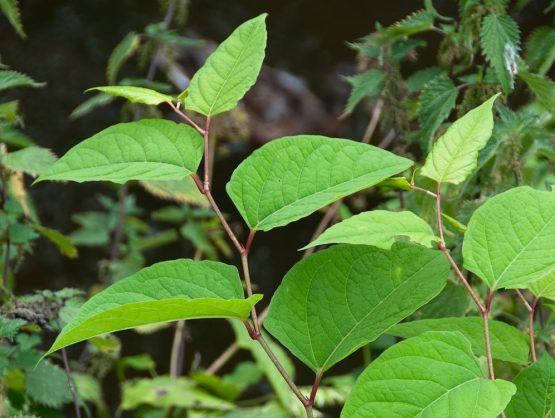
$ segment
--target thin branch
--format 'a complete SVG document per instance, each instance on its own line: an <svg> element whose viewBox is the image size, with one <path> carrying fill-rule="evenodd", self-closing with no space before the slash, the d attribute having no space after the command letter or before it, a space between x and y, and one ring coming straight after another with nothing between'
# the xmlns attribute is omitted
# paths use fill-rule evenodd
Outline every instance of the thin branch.
<svg viewBox="0 0 555 418"><path fill-rule="evenodd" d="M177 114L187 123L197 130L200 134L204 136L205 134L205 130L199 126L189 117L183 112L179 109L180 108L172 103L168 103L172 108L176 114Z"/></svg>
<svg viewBox="0 0 555 418"><path fill-rule="evenodd" d="M204 372L210 375L216 374L237 352L238 352L240 348L237 342L235 341L223 352L220 355Z"/></svg>
<svg viewBox="0 0 555 418"><path fill-rule="evenodd" d="M379 99L373 109L371 117L368 125L361 142L364 143L369 144L375 131L380 120L384 104L384 101L381 99Z"/></svg>
<svg viewBox="0 0 555 418"><path fill-rule="evenodd" d="M424 193L434 198L437 198L437 194L431 191L421 187L416 186L414 183L411 183L410 186L411 189L417 191Z"/></svg>
<svg viewBox="0 0 555 418"><path fill-rule="evenodd" d="M81 414L78 401L77 394L72 377L66 350L65 348L61 348L65 372L68 380L68 386L70 391L76 414L76 418L81 418Z"/></svg>
<svg viewBox="0 0 555 418"><path fill-rule="evenodd" d="M185 320L179 320L176 324L171 353L170 362L170 377L177 378L182 375L184 357L185 355Z"/></svg>
<svg viewBox="0 0 555 418"><path fill-rule="evenodd" d="M322 234L325 230L332 222L336 215L339 207L343 201L343 198L335 202L328 207L324 215L321 219L318 225L310 239L310 242L312 242ZM303 257L307 257L316 251L316 247L310 247L303 252Z"/></svg>
<svg viewBox="0 0 555 418"><path fill-rule="evenodd" d="M531 308L529 312L528 320L530 349L532 361L535 362L537 361L537 358L535 346L534 323L534 319L537 305L540 299L539 297L536 297L532 303Z"/></svg>
<svg viewBox="0 0 555 418"><path fill-rule="evenodd" d="M532 308L522 293L519 289L515 289L515 291L518 297L519 298L526 308L528 312L532 311Z"/></svg>
<svg viewBox="0 0 555 418"><path fill-rule="evenodd" d="M206 123L203 136L204 142L204 191L210 191L210 158L209 139L210 127L211 119L209 115L206 119Z"/></svg>
<svg viewBox="0 0 555 418"><path fill-rule="evenodd" d="M243 271L244 278L246 286L247 296L250 297L253 295L248 262L248 252L244 250L241 254L241 259ZM252 307L251 313L255 335L260 335L259 323L257 314L255 306Z"/></svg>
<svg viewBox="0 0 555 418"><path fill-rule="evenodd" d="M322 372L321 370L317 372L312 388L311 393L309 398L309 402L313 405L315 400L316 395L323 376L323 370Z"/></svg>
<svg viewBox="0 0 555 418"><path fill-rule="evenodd" d="M489 315L491 304L494 294L494 290L490 290L485 303L485 308L482 312L482 316L484 324L484 334L486 354L487 361L488 367L488 371L490 380L495 380L495 376L492 357L491 345L489 329Z"/></svg>

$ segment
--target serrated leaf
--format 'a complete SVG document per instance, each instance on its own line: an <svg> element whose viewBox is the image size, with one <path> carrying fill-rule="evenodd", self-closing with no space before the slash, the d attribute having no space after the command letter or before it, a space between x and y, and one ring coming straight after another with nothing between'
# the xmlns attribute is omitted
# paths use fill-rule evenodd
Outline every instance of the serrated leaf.
<svg viewBox="0 0 555 418"><path fill-rule="evenodd" d="M3 158L2 162L4 166L11 170L25 173L35 177L47 171L56 161L56 157L51 150L44 148L35 146L31 146L8 154Z"/></svg>
<svg viewBox="0 0 555 418"><path fill-rule="evenodd" d="M435 132L441 124L449 115L451 111L455 106L458 94L458 90L450 78L445 74L441 74L426 84L423 91L420 95L418 104L419 108L419 120L421 131L421 142L425 148L429 148Z"/></svg>
<svg viewBox="0 0 555 418"><path fill-rule="evenodd" d="M382 29L379 32L384 41L389 42L397 40L432 29L434 25L434 15L428 11L424 10L420 10L408 16L404 19L392 25Z"/></svg>
<svg viewBox="0 0 555 418"><path fill-rule="evenodd" d="M137 273L117 282L103 291L98 293L83 305L79 312L61 332L47 354L69 345L106 333L132 328L142 325L195 318L218 317L246 319L255 303L262 298L258 294L244 300L241 282L236 268L219 262L206 261L196 262L187 258L158 263L141 270Z"/></svg>
<svg viewBox="0 0 555 418"><path fill-rule="evenodd" d="M14 71L8 70L0 71L0 91L12 88L19 87L31 87L36 88L41 87L45 85L45 83L40 83L35 81L30 77L24 74Z"/></svg>
<svg viewBox="0 0 555 418"><path fill-rule="evenodd" d="M302 249L309 248L325 244L334 244L338 243L371 245L388 250L396 241L411 241L429 247L433 246L432 242L438 240L430 226L422 219L410 211L396 212L381 210L374 210L353 216L327 229L318 238Z"/></svg>
<svg viewBox="0 0 555 418"><path fill-rule="evenodd" d="M21 20L19 8L19 4L18 0L0 0L0 9L16 32L23 38L26 37Z"/></svg>
<svg viewBox="0 0 555 418"><path fill-rule="evenodd" d="M539 102L549 111L555 111L555 82L548 78L537 74L533 74L527 71L521 70L518 74L521 79L526 83L528 87L534 94Z"/></svg>
<svg viewBox="0 0 555 418"><path fill-rule="evenodd" d="M441 252L403 243L396 243L389 251L370 246L340 245L314 254L300 261L286 275L271 301L269 312L264 324L267 330L296 356L314 371L325 371L356 350L374 340L390 328L436 296L445 285L449 271L449 266L445 257Z"/></svg>
<svg viewBox="0 0 555 418"><path fill-rule="evenodd" d="M70 119L76 119L84 116L88 114L95 109L101 107L105 106L111 103L115 100L114 96L106 93L98 93L80 104L73 110L69 116Z"/></svg>
<svg viewBox="0 0 555 418"><path fill-rule="evenodd" d="M22 326L26 324L26 321L21 319L9 319L1 315L0 316L0 338L5 338L9 339L14 338L18 331Z"/></svg>
<svg viewBox="0 0 555 418"><path fill-rule="evenodd" d="M261 68L265 53L266 41L266 32L265 21L267 14L263 14L240 25L208 58L202 68L198 70L193 77L187 90L188 94L184 102L186 109L195 111L207 116L215 115L233 109L256 81Z"/></svg>
<svg viewBox="0 0 555 418"><path fill-rule="evenodd" d="M32 399L41 404L52 407L57 408L71 401L71 396L69 391L67 377L64 371L59 367L47 361L42 361L33 368L28 370L25 380L25 389L27 393Z"/></svg>
<svg viewBox="0 0 555 418"><path fill-rule="evenodd" d="M210 409L227 410L232 409L232 404L211 395L195 387L193 382L184 378L175 378L168 376L160 376L150 379L143 379L125 382L123 386L121 407L124 411L134 409L141 405L150 405L156 407L176 407L198 409Z"/></svg>
<svg viewBox="0 0 555 418"><path fill-rule="evenodd" d="M483 18L480 36L481 47L485 56L492 66L505 92L512 90L514 83L513 64L510 51L518 52L520 45L520 31L516 22L509 15L501 15L489 14Z"/></svg>
<svg viewBox="0 0 555 418"><path fill-rule="evenodd" d="M479 106L470 111L453 123L441 137L435 143L427 157L424 165L421 170L421 174L440 183L448 183L459 184L469 176L477 165L478 154L481 149L485 147L493 131L493 118L492 107L499 94L496 94Z"/></svg>
<svg viewBox="0 0 555 418"><path fill-rule="evenodd" d="M413 93L421 91L425 86L429 82L441 75L445 73L445 69L435 66L416 71L406 80L407 88L409 93Z"/></svg>
<svg viewBox="0 0 555 418"><path fill-rule="evenodd" d="M138 103L148 105L156 106L163 103L172 103L174 99L172 96L160 93L154 90L142 87L128 86L101 86L88 89L86 92L93 91L95 90L112 95L125 98L132 103Z"/></svg>
<svg viewBox="0 0 555 418"><path fill-rule="evenodd" d="M553 395L555 392L555 363L551 357L546 355L518 374L513 381L517 388L517 392L513 397L506 410L506 414L507 418L543 418L551 416L552 409Z"/></svg>
<svg viewBox="0 0 555 418"><path fill-rule="evenodd" d="M475 211L470 220L463 244L464 267L484 280L491 289L510 288L527 288L529 284L542 278L555 270L555 193L534 190L528 187L517 187L489 199Z"/></svg>
<svg viewBox="0 0 555 418"><path fill-rule="evenodd" d="M56 230L36 224L33 226L36 231L44 237L46 238L58 247L60 253L70 258L76 258L78 254L77 248L75 247L70 238L64 235Z"/></svg>
<svg viewBox="0 0 555 418"><path fill-rule="evenodd" d="M419 336L408 339L389 348L370 364L358 379L349 397L341 414L341 418L387 418L410 417L442 417L455 416L459 418L496 418L508 403L516 389L512 383L502 380L490 380L483 377L481 365L472 352L469 341L459 332L429 332Z"/></svg>
<svg viewBox="0 0 555 418"><path fill-rule="evenodd" d="M555 61L555 28L546 26L539 27L532 32L527 41L526 46L525 60L530 69L541 75L545 75L552 66Z"/></svg>
<svg viewBox="0 0 555 418"><path fill-rule="evenodd" d="M462 318L450 317L452 318L425 319L398 324L391 328L388 333L399 337L408 338L420 335L428 331L457 331L462 333L471 343L473 351L477 354L484 356L486 355L484 334L484 324L482 318L478 317L466 317ZM513 362L519 364L527 364L529 355L529 347L527 335L516 328L502 322L494 320L489 320L489 327L491 343L491 352L493 358L505 361Z"/></svg>
<svg viewBox="0 0 555 418"><path fill-rule="evenodd" d="M146 119L139 121L114 125L85 140L71 149L52 166L47 172L40 176L36 182L47 180L64 180L80 182L91 181L111 181L117 183L124 183L131 180L182 180L196 171L203 154L203 141L198 132L187 125L159 119Z"/></svg>
<svg viewBox="0 0 555 418"><path fill-rule="evenodd" d="M140 37L134 32L129 32L118 44L111 53L106 70L106 76L107 80L110 84L114 84L117 79L117 74L123 65L135 52L140 45Z"/></svg>
<svg viewBox="0 0 555 418"><path fill-rule="evenodd" d="M410 167L413 162L373 146L349 140L307 135L280 138L267 143L242 162L235 170L227 187L228 194L251 229L267 231L300 219L343 197L374 185L385 179Z"/></svg>
<svg viewBox="0 0 555 418"><path fill-rule="evenodd" d="M14 244L24 244L30 241L35 239L39 236L29 225L22 223L11 223L8 228L8 232L10 240Z"/></svg>
<svg viewBox="0 0 555 418"><path fill-rule="evenodd" d="M167 200L171 200L180 203L185 203L192 204L203 207L207 207L209 205L205 196L201 193L191 177L190 177L177 181L159 181L153 180L140 182L143 187L150 193L157 197Z"/></svg>
<svg viewBox="0 0 555 418"><path fill-rule="evenodd" d="M352 86L351 92L345 107L345 114L351 113L360 101L367 97L375 97L379 95L381 90L382 82L385 76L382 71L375 69L370 69L363 73L350 77L344 77Z"/></svg>

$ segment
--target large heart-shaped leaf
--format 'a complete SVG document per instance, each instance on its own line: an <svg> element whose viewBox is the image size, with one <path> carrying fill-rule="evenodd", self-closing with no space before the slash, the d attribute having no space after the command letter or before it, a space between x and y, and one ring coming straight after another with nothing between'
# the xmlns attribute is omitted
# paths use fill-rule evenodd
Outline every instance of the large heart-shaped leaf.
<svg viewBox="0 0 555 418"><path fill-rule="evenodd" d="M555 361L547 355L546 355L524 370L523 370L515 377L514 382L517 388L517 392L509 404L506 410L506 414L507 418L543 418L552 416L552 402L555 392Z"/></svg>
<svg viewBox="0 0 555 418"><path fill-rule="evenodd" d="M325 244L341 243L370 245L382 248L389 249L397 241L409 241L432 247L431 243L437 239L431 227L422 219L410 211L396 212L381 210L366 212L351 217L329 228L314 241L302 249Z"/></svg>
<svg viewBox="0 0 555 418"><path fill-rule="evenodd" d="M463 244L464 266L484 280L491 289L527 287L531 283L540 279L555 270L555 193L538 191L527 187L518 187L491 198L475 211L468 225Z"/></svg>
<svg viewBox="0 0 555 418"><path fill-rule="evenodd" d="M267 330L309 367L315 371L324 371L356 350L376 338L436 296L445 285L449 271L448 261L441 252L404 243L395 243L390 251L369 246L347 245L336 246L317 253L297 263L287 274L273 297L268 315L264 323Z"/></svg>
<svg viewBox="0 0 555 418"><path fill-rule="evenodd" d="M458 318L453 317L449 318L427 319L407 322L393 326L387 333L406 338L413 337L424 333L428 331L459 331L471 342L473 351L478 354L485 356L484 324L482 318L476 317L468 317ZM524 364L528 363L529 349L529 345L527 336L516 328L500 321L493 320L489 320L489 326L492 357L501 360Z"/></svg>
<svg viewBox="0 0 555 418"><path fill-rule="evenodd" d="M500 94L496 94L481 105L470 111L452 124L442 136L436 141L427 157L424 165L421 170L421 174L438 182L445 182L459 184L469 176L477 165L478 152L485 147L492 133L493 127L493 116L492 111L493 103Z"/></svg>
<svg viewBox="0 0 555 418"><path fill-rule="evenodd" d="M210 55L203 66L193 77L187 90L188 94L185 99L185 109L193 110L208 116L215 115L229 110L235 107L239 101L256 81L265 55L266 40L267 36L265 24L266 14L263 14L242 24Z"/></svg>
<svg viewBox="0 0 555 418"><path fill-rule="evenodd" d="M410 167L413 162L373 146L349 140L307 135L280 138L270 142L259 149L241 163L234 172L227 186L228 193L250 228L254 230L267 230L284 225L307 216L322 207L343 197L373 185Z"/></svg>
<svg viewBox="0 0 555 418"><path fill-rule="evenodd" d="M482 369L479 361L472 353L470 342L459 332L429 332L419 336L408 339L389 348L370 364L357 380L341 414L341 418L374 418L425 417L496 418L503 410L516 390L512 383L502 380L489 380L483 377Z"/></svg>
<svg viewBox="0 0 555 418"><path fill-rule="evenodd" d="M185 124L177 124L171 121L155 119L148 119L139 121L114 125L85 140L71 149L45 172L37 181L52 180L66 180L79 182L94 181L111 181L117 183L124 183L130 180L181 180L195 172L201 160L203 151L203 140L198 132Z"/></svg>
<svg viewBox="0 0 555 418"><path fill-rule="evenodd" d="M82 306L77 315L65 326L47 354L69 345L106 333L132 328L142 325L193 318L220 317L245 319L256 302L261 299L261 295L256 295L244 300L241 282L236 268L219 262L207 261L196 262L187 258L158 263L143 269L137 273L117 282L94 296Z"/></svg>

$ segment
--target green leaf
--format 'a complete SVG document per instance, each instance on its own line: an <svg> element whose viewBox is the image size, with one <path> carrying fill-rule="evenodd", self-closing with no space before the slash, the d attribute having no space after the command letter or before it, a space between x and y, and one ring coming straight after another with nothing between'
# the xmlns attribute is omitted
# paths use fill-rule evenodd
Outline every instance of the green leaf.
<svg viewBox="0 0 555 418"><path fill-rule="evenodd" d="M14 71L2 70L4 71L0 71L0 91L12 88L19 87L31 87L36 88L41 87L45 85L45 83L40 83L35 81L30 77L24 74Z"/></svg>
<svg viewBox="0 0 555 418"><path fill-rule="evenodd" d="M421 308L420 313L422 318L439 318L455 316L464 316L471 306L472 301L466 289L461 285L448 281L446 286L438 296Z"/></svg>
<svg viewBox="0 0 555 418"><path fill-rule="evenodd" d="M164 181L151 180L140 182L143 187L150 193L155 196L162 199L176 201L174 202L192 204L203 207L210 206L205 196L201 193L191 177L188 177L182 180Z"/></svg>
<svg viewBox="0 0 555 418"><path fill-rule="evenodd" d="M56 162L56 157L51 150L44 148L35 146L31 146L6 155L2 162L5 167L14 171L23 172L32 176L36 176L45 172Z"/></svg>
<svg viewBox="0 0 555 418"><path fill-rule="evenodd" d="M381 354L359 377L349 397L341 414L341 418L379 418L424 417L496 418L503 410L516 390L512 383L500 379L492 381L483 377L481 365L471 351L470 343L459 332L429 332L394 345Z"/></svg>
<svg viewBox="0 0 555 418"><path fill-rule="evenodd" d="M552 66L555 61L555 27L543 26L534 30L529 37L526 44L526 49L525 60L530 69L541 75L545 75Z"/></svg>
<svg viewBox="0 0 555 418"><path fill-rule="evenodd" d="M267 143L242 162L235 170L227 187L227 192L250 228L254 230L267 230L284 225L307 216L319 209L341 198L376 184L385 179L410 167L413 162L373 146L349 140L307 135L280 138Z"/></svg>
<svg viewBox="0 0 555 418"><path fill-rule="evenodd" d="M117 124L102 131L72 148L45 173L38 178L37 182L47 180L66 180L79 182L92 181L111 181L117 183L124 183L130 180L182 180L196 171L203 154L203 141L198 132L185 124L177 124L170 121L154 119L148 119L135 122Z"/></svg>
<svg viewBox="0 0 555 418"><path fill-rule="evenodd" d="M408 338L420 335L428 331L457 331L462 333L471 343L473 351L477 354L484 356L486 355L484 334L484 324L482 318L478 317L469 317L459 318L454 317L450 318L428 319L413 321L395 325L387 333L404 338ZM516 328L500 321L489 320L489 325L492 355L496 359L512 362L519 364L527 364L529 356L529 347L527 335Z"/></svg>
<svg viewBox="0 0 555 418"><path fill-rule="evenodd" d="M5 338L10 339L15 337L18 331L22 326L26 324L26 321L21 319L9 319L1 315L0 316L0 338Z"/></svg>
<svg viewBox="0 0 555 418"><path fill-rule="evenodd" d="M21 38L25 38L26 37L21 20L19 8L19 0L0 0L0 9L9 21L11 25Z"/></svg>
<svg viewBox="0 0 555 418"><path fill-rule="evenodd" d="M493 115L492 111L493 103L500 94L496 94L479 106L470 111L453 123L441 137L435 143L427 157L424 165L421 170L421 174L440 183L444 182L458 184L465 180L473 171L477 164L478 154L481 149L485 147L493 131Z"/></svg>
<svg viewBox="0 0 555 418"><path fill-rule="evenodd" d="M33 368L29 369L25 381L25 389L27 393L32 399L41 404L52 407L57 408L71 401L71 396L69 391L67 377L64 371L59 367L47 361L42 361Z"/></svg>
<svg viewBox="0 0 555 418"><path fill-rule="evenodd" d="M32 226L37 232L57 246L60 251L60 253L70 258L76 258L78 254L77 248L75 247L70 238L60 233L59 231L36 224Z"/></svg>
<svg viewBox="0 0 555 418"><path fill-rule="evenodd" d="M233 109L256 81L261 68L265 53L266 41L266 32L265 21L267 14L263 14L240 25L208 58L203 66L193 77L187 90L189 95L184 101L186 109L195 111L207 116L215 115Z"/></svg>
<svg viewBox="0 0 555 418"><path fill-rule="evenodd" d="M521 70L518 74L521 79L526 83L529 88L534 94L539 102L548 110L553 111L555 108L555 82L548 78L547 77Z"/></svg>
<svg viewBox="0 0 555 418"><path fill-rule="evenodd" d="M531 283L542 278L555 270L555 193L534 190L528 187L517 187L491 198L475 211L470 220L463 244L464 267L484 280L491 289L510 288L525 288Z"/></svg>
<svg viewBox="0 0 555 418"><path fill-rule="evenodd" d="M106 73L107 80L110 84L114 84L116 82L118 73L125 62L133 55L140 45L140 37L134 32L129 32L114 49L109 58Z"/></svg>
<svg viewBox="0 0 555 418"><path fill-rule="evenodd" d="M421 91L425 86L429 82L441 75L445 73L445 70L440 67L435 66L427 68L415 72L406 80L407 88L409 93L413 93Z"/></svg>
<svg viewBox="0 0 555 418"><path fill-rule="evenodd" d="M450 78L445 74L441 74L425 85L424 89L420 95L418 104L419 106L419 120L421 131L421 142L427 148L429 148L435 132L441 124L449 115L451 111L455 106L458 94L458 90L455 86Z"/></svg>
<svg viewBox="0 0 555 418"><path fill-rule="evenodd" d="M157 92L157 91L142 87L128 86L101 86L88 89L86 92L97 90L98 91L127 99L132 103L138 103L148 105L156 106L163 103L173 103L174 98L171 96Z"/></svg>
<svg viewBox="0 0 555 418"><path fill-rule="evenodd" d="M23 223L14 223L9 225L8 229L9 235L10 241L11 239L12 244L25 244L32 240L38 238L38 234L28 225Z"/></svg>
<svg viewBox="0 0 555 418"><path fill-rule="evenodd" d="M422 10L414 13L408 16L404 19L379 31L384 41L389 42L397 40L432 29L434 26L434 15L428 11Z"/></svg>
<svg viewBox="0 0 555 418"><path fill-rule="evenodd" d="M128 381L123 384L121 409L128 410L134 409L141 405L150 405L156 407L169 407L173 406L183 408L228 410L232 408L231 404L196 388L194 383L187 379L183 378L173 378L169 376L161 376L150 379L142 379L135 381Z"/></svg>
<svg viewBox="0 0 555 418"><path fill-rule="evenodd" d="M547 354L535 363L520 372L513 381L517 388L517 392L513 397L506 410L506 414L507 418L542 418L551 417L553 396L555 392L555 362Z"/></svg>
<svg viewBox="0 0 555 418"><path fill-rule="evenodd" d="M515 64L514 57L520 46L520 31L516 22L509 15L501 15L489 14L483 18L480 36L481 47L485 56L492 66L503 88L507 93L514 87L514 74L513 70L509 71L508 66L512 68Z"/></svg>
<svg viewBox="0 0 555 418"><path fill-rule="evenodd" d="M324 371L361 347L374 340L390 328L436 296L445 285L449 271L448 261L441 252L403 243L396 243L389 251L369 246L347 245L336 246L314 254L300 261L286 275L271 301L269 312L264 324L266 329L302 361L314 371Z"/></svg>
<svg viewBox="0 0 555 418"><path fill-rule="evenodd" d="M375 69L370 69L370 70L352 77L344 77L351 84L352 88L350 95L345 108L345 114L350 114L361 100L367 97L375 97L379 95L381 90L383 80L385 75L382 71Z"/></svg>
<svg viewBox="0 0 555 418"><path fill-rule="evenodd" d="M411 241L429 247L433 247L433 242L438 240L430 226L422 219L410 211L396 212L381 210L375 210L353 216L327 229L314 241L302 249L308 248L325 244L334 244L338 243L370 245L385 249L389 249L397 241Z"/></svg>
<svg viewBox="0 0 555 418"><path fill-rule="evenodd" d="M94 109L102 107L109 104L113 102L115 98L111 95L106 93L98 93L80 104L73 110L69 116L70 119L76 119L84 116L88 114L94 110Z"/></svg>
<svg viewBox="0 0 555 418"><path fill-rule="evenodd" d="M47 354L69 345L106 333L133 328L142 325L187 319L213 317L220 317L246 319L255 303L261 299L261 295L255 295L245 301L239 276L235 267L216 262L208 261L196 262L187 258L158 263L143 269L137 273L117 282L94 296L84 304L80 311L62 331Z"/></svg>
<svg viewBox="0 0 555 418"><path fill-rule="evenodd" d="M528 284L528 288L535 296L540 297L546 298L551 300L555 300L555 270L541 279Z"/></svg>

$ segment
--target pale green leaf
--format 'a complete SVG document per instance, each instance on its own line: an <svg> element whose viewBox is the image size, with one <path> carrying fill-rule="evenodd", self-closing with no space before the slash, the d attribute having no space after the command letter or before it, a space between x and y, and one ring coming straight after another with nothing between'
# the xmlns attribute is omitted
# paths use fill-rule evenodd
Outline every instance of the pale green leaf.
<svg viewBox="0 0 555 418"><path fill-rule="evenodd" d="M213 317L220 317L246 319L252 307L262 296L257 295L245 300L239 276L236 268L219 262L206 261L196 262L187 258L159 263L141 270L135 274L117 282L94 296L82 306L79 312L62 331L48 352L48 354L66 346L106 333L132 328L142 325L187 319Z"/></svg>
<svg viewBox="0 0 555 418"><path fill-rule="evenodd" d="M469 341L459 332L429 332L419 336L408 339L389 348L370 364L358 379L341 414L341 418L389 418L410 417L427 418L438 417L477 418L496 418L503 410L516 390L512 383L500 379L492 381L483 377L480 363L472 352Z"/></svg>
<svg viewBox="0 0 555 418"><path fill-rule="evenodd" d="M555 82L548 78L540 75L531 73L527 71L521 70L518 74L520 78L524 81L540 103L549 111L555 111Z"/></svg>
<svg viewBox="0 0 555 418"><path fill-rule="evenodd" d="M507 418L542 418L551 417L553 395L555 392L555 362L547 354L535 363L520 372L513 381L517 388L517 392L513 397L505 412Z"/></svg>
<svg viewBox="0 0 555 418"><path fill-rule="evenodd" d="M528 288L535 296L540 297L546 298L551 300L555 300L555 270L554 270L541 279L528 284Z"/></svg>
<svg viewBox="0 0 555 418"><path fill-rule="evenodd" d="M111 53L106 70L106 76L108 83L113 84L116 82L118 73L123 65L136 51L140 44L140 37L134 32L129 32L118 44Z"/></svg>
<svg viewBox="0 0 555 418"><path fill-rule="evenodd" d="M327 229L314 241L301 249L304 249L325 244L334 244L338 243L370 245L385 249L389 249L397 241L411 241L429 247L433 247L433 242L438 240L430 226L422 219L410 211L396 212L381 210L375 210L353 216Z"/></svg>
<svg viewBox="0 0 555 418"><path fill-rule="evenodd" d="M486 355L484 334L484 324L482 318L478 317L466 317L460 318L452 317L450 318L426 319L397 324L388 331L389 334L405 338L415 337L428 331L457 331L462 333L471 343L473 351L477 354L484 356ZM513 362L519 364L527 364L529 356L529 348L528 337L518 329L500 321L493 320L489 320L489 325L491 344L491 350L493 358L505 361Z"/></svg>
<svg viewBox="0 0 555 418"><path fill-rule="evenodd" d="M26 37L21 20L20 12L19 7L19 0L0 0L0 9L5 16L8 20L18 35L24 38Z"/></svg>
<svg viewBox="0 0 555 418"><path fill-rule="evenodd" d="M491 198L475 211L470 220L463 244L464 267L484 280L491 289L510 288L524 288L555 270L555 198L555 193L534 190L528 187L518 187Z"/></svg>
<svg viewBox="0 0 555 418"><path fill-rule="evenodd" d="M173 103L174 98L171 96L157 92L157 91L142 87L128 86L101 86L88 89L87 92L96 90L101 92L120 97L122 97L128 100L132 103L137 103L156 106L163 103Z"/></svg>
<svg viewBox="0 0 555 418"><path fill-rule="evenodd" d="M203 154L203 140L197 131L185 124L177 124L171 121L152 119L147 119L139 121L114 125L100 132L72 148L36 181L53 180L66 180L79 182L92 181L111 181L117 183L124 183L130 180L182 180L196 171Z"/></svg>
<svg viewBox="0 0 555 418"><path fill-rule="evenodd" d="M441 137L436 141L427 157L420 173L440 183L444 182L458 184L465 180L473 171L477 164L478 154L481 149L485 147L493 131L493 115L492 111L493 103L500 94L496 94L479 106L473 109L453 123Z"/></svg>
<svg viewBox="0 0 555 418"><path fill-rule="evenodd" d="M197 388L193 382L184 378L175 378L168 376L160 376L150 379L142 379L135 381L128 381L124 383L122 390L122 396L121 409L128 410L134 409L141 405L150 405L156 407L174 407L198 409L210 409L227 410L232 409L232 404L220 399Z"/></svg>
<svg viewBox="0 0 555 418"><path fill-rule="evenodd" d="M30 77L24 74L14 71L8 70L0 71L0 91L12 88L19 87L31 87L35 88L44 86L46 83L40 83L35 81Z"/></svg>
<svg viewBox="0 0 555 418"><path fill-rule="evenodd" d="M235 107L245 94L256 81L265 55L266 39L266 29L265 24L266 14L263 14L242 24L225 40L219 46L208 58L203 66L193 77L187 90L188 94L184 101L186 109L195 111L205 115L210 116L230 110Z"/></svg>
<svg viewBox="0 0 555 418"><path fill-rule="evenodd" d="M361 347L376 339L392 326L411 314L439 294L445 285L449 271L448 261L441 252L405 243L397 243L389 250L383 250L375 247L354 245L340 245L314 254L297 263L286 275L271 301L269 313L264 323L266 329L302 361L314 371L324 371Z"/></svg>
<svg viewBox="0 0 555 418"><path fill-rule="evenodd" d="M502 15L488 14L483 20L481 29L480 38L481 45L484 55L491 64L503 88L506 92L510 91L514 85L514 74L512 68L515 64L514 57L520 46L520 31L516 22L509 15Z"/></svg>
<svg viewBox="0 0 555 418"><path fill-rule="evenodd" d="M77 248L75 247L70 238L64 235L58 231L50 228L49 228L36 224L32 226L38 233L49 240L59 248L60 253L70 258L76 258L78 254Z"/></svg>
<svg viewBox="0 0 555 418"><path fill-rule="evenodd" d="M151 194L162 199L175 201L175 202L192 204L204 207L209 205L205 196L201 193L191 177L188 177L182 180L159 181L155 180L141 181L141 185Z"/></svg>
<svg viewBox="0 0 555 418"><path fill-rule="evenodd" d="M345 113L347 114L351 113L360 101L367 97L373 97L378 96L381 90L382 82L385 76L382 71L375 69L370 69L370 70L352 77L346 77L346 80L351 84L352 89L345 108Z"/></svg>
<svg viewBox="0 0 555 418"><path fill-rule="evenodd" d="M251 230L267 230L284 225L307 216L319 209L341 198L374 185L391 176L407 169L414 163L410 160L397 156L379 148L349 140L307 135L301 135L273 140L257 150L237 167L227 185L227 191Z"/></svg>
<svg viewBox="0 0 555 418"><path fill-rule="evenodd" d="M429 148L435 132L446 118L448 117L455 105L458 94L458 90L450 78L445 74L441 74L426 84L422 92L419 97L419 120L421 131L421 142L425 148Z"/></svg>
<svg viewBox="0 0 555 418"><path fill-rule="evenodd" d="M56 161L56 157L51 150L44 148L35 146L31 146L8 154L3 158L2 163L4 166L11 170L19 172L23 172L32 176L37 176L47 171Z"/></svg>

